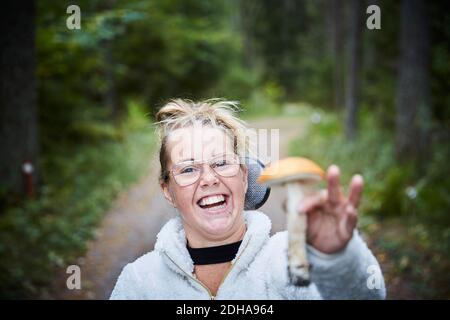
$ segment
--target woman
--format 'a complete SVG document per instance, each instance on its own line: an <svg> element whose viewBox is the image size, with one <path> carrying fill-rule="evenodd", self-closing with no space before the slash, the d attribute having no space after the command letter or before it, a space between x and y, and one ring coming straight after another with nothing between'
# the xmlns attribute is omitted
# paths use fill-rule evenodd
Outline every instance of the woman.
<svg viewBox="0 0 450 320"><path fill-rule="evenodd" d="M178 210L179 216L167 222L158 235L154 250L125 266L111 295L111 299L381 299L385 297L385 287L378 263L355 229L357 217L357 209L362 189L362 177L353 176L348 197L343 195L339 182L339 169L332 165L327 172L328 190L299 204L299 209L308 213L308 257L312 266L311 275L312 283L306 287L298 287L291 284L288 277L287 258L287 231L270 236L271 221L263 212L244 210L245 195L248 187L247 168L240 159L248 152L248 140L245 134L245 123L234 116L235 104L227 101L213 100L197 103L178 99L170 102L158 111L157 117L161 141L160 156L161 171L160 184L165 197L170 204Z"/></svg>

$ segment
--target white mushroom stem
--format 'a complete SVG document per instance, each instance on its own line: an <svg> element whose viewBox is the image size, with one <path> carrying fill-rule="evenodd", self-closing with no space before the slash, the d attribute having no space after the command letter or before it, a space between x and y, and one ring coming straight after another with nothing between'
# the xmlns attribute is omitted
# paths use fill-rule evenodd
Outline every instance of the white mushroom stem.
<svg viewBox="0 0 450 320"><path fill-rule="evenodd" d="M286 184L287 194L287 206L286 204L287 216L288 244L288 269L291 282L296 285L301 286L307 286L310 282L309 264L307 256L306 244L307 222L307 217L305 212L299 212L298 208L310 186L294 181Z"/></svg>

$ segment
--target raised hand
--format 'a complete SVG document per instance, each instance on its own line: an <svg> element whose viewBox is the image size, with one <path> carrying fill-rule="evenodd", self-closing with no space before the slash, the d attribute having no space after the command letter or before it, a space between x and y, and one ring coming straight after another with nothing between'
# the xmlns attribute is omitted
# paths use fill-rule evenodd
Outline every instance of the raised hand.
<svg viewBox="0 0 450 320"><path fill-rule="evenodd" d="M352 236L357 223L357 211L363 188L363 180L361 175L353 175L350 185L348 198L344 195L340 183L340 169L335 165L331 165L327 171L327 190L322 190L320 193L305 199L299 206L299 212L306 212L308 218L307 237L307 242L319 251L326 253L335 253L345 248Z"/></svg>

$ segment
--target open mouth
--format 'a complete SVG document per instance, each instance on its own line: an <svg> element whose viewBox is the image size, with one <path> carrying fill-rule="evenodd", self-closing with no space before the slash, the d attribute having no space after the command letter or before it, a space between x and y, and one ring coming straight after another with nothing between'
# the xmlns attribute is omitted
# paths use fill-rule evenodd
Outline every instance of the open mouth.
<svg viewBox="0 0 450 320"><path fill-rule="evenodd" d="M221 209L226 207L227 201L229 196L224 194L216 194L218 195L207 196L200 199L197 203L201 209Z"/></svg>

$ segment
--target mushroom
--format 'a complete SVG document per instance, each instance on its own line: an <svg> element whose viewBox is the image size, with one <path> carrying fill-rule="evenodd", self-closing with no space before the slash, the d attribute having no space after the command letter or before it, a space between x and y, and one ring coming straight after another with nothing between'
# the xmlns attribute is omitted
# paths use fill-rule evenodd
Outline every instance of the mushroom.
<svg viewBox="0 0 450 320"><path fill-rule="evenodd" d="M308 286L310 282L310 266L307 258L306 245L307 217L305 212L298 212L299 203L307 196L315 192L317 183L324 179L325 174L324 170L311 160L300 157L289 157L273 163L264 170L258 179L258 183L270 185L281 185L286 188L287 196L287 203L284 209L287 213L288 247L288 271L291 282L298 286Z"/></svg>

